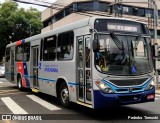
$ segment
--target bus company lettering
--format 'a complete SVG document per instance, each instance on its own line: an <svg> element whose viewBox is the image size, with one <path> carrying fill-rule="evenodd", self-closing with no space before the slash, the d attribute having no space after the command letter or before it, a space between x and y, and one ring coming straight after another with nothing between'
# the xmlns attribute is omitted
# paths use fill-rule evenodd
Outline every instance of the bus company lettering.
<svg viewBox="0 0 160 123"><path fill-rule="evenodd" d="M138 31L137 27L133 26L122 25L112 24L108 24L108 26L107 26L109 30L114 30L123 31L136 32Z"/></svg>
<svg viewBox="0 0 160 123"><path fill-rule="evenodd" d="M44 69L45 72L58 72L58 66L56 65L43 65L45 66Z"/></svg>

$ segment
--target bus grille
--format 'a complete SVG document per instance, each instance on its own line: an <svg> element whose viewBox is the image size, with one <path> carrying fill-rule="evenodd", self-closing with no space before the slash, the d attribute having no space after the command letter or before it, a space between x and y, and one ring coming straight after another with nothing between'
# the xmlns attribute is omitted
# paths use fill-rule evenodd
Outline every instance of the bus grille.
<svg viewBox="0 0 160 123"><path fill-rule="evenodd" d="M129 93L133 92L142 91L144 89L141 87L133 87L131 92L129 89L130 88L119 88L115 90L119 93Z"/></svg>
<svg viewBox="0 0 160 123"><path fill-rule="evenodd" d="M140 78L142 79L137 79L123 80L109 80L110 82L118 86L129 86L140 85L144 83L148 78Z"/></svg>
<svg viewBox="0 0 160 123"><path fill-rule="evenodd" d="M120 102L123 103L132 102L140 100L141 96L140 93L139 95L135 95L123 96L119 96Z"/></svg>

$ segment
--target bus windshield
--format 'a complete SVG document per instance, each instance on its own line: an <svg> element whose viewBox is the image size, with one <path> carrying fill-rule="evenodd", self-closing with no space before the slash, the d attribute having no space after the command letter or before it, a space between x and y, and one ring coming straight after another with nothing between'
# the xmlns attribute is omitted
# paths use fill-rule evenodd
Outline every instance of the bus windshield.
<svg viewBox="0 0 160 123"><path fill-rule="evenodd" d="M127 35L107 34L98 34L98 39L100 48L99 49L96 53L95 51L95 65L98 71L108 74L125 75L138 75L146 73L151 72L153 68L151 56L150 42L151 44L150 38L146 37L138 36Z"/></svg>

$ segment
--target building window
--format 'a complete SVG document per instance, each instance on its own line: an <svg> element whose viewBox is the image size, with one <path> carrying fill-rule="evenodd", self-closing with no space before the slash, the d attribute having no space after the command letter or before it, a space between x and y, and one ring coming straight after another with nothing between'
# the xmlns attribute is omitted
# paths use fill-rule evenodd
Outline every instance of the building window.
<svg viewBox="0 0 160 123"><path fill-rule="evenodd" d="M153 10L151 9L145 9L145 16L149 18L152 18L153 16Z"/></svg>
<svg viewBox="0 0 160 123"><path fill-rule="evenodd" d="M30 57L30 43L28 42L29 43L25 43L24 46L24 61L29 61Z"/></svg>
<svg viewBox="0 0 160 123"><path fill-rule="evenodd" d="M99 11L106 12L110 11L109 10L108 4L109 5L108 3L102 3L104 2L100 3L99 4Z"/></svg>
<svg viewBox="0 0 160 123"><path fill-rule="evenodd" d="M23 45L18 45L17 47L16 45L15 56L15 60L18 62L23 61Z"/></svg>
<svg viewBox="0 0 160 123"><path fill-rule="evenodd" d="M132 15L132 8L128 6L123 6L122 14L123 12L123 14Z"/></svg>
<svg viewBox="0 0 160 123"><path fill-rule="evenodd" d="M79 11L93 11L94 6L93 8L93 2L85 2L83 3L77 3L78 12Z"/></svg>
<svg viewBox="0 0 160 123"><path fill-rule="evenodd" d="M52 21L52 17L43 22L43 27L47 27L47 26L51 25Z"/></svg>
<svg viewBox="0 0 160 123"><path fill-rule="evenodd" d="M145 9L141 8L140 8L138 12L138 16L146 17L145 16Z"/></svg>
<svg viewBox="0 0 160 123"><path fill-rule="evenodd" d="M158 11L158 16L160 20L160 11Z"/></svg>
<svg viewBox="0 0 160 123"><path fill-rule="evenodd" d="M73 47L74 35L73 30L72 32L68 32L60 34L59 33L58 39L57 54L57 59L60 60L71 60L73 57Z"/></svg>
<svg viewBox="0 0 160 123"><path fill-rule="evenodd" d="M44 39L44 43L42 44L44 44L43 51L43 59L44 61L48 61L55 60L56 56L56 36L51 36L49 37L48 37Z"/></svg>
<svg viewBox="0 0 160 123"><path fill-rule="evenodd" d="M59 13L55 15L56 21L57 21L63 18L64 16L64 11L63 11L59 12Z"/></svg>
<svg viewBox="0 0 160 123"><path fill-rule="evenodd" d="M67 16L72 13L73 9L71 6L69 7L68 7L64 10L65 12L65 16Z"/></svg>
<svg viewBox="0 0 160 123"><path fill-rule="evenodd" d="M160 39L160 30L157 30L157 38Z"/></svg>
<svg viewBox="0 0 160 123"><path fill-rule="evenodd" d="M138 13L139 9L137 8L132 8L132 14L134 15L138 15Z"/></svg>

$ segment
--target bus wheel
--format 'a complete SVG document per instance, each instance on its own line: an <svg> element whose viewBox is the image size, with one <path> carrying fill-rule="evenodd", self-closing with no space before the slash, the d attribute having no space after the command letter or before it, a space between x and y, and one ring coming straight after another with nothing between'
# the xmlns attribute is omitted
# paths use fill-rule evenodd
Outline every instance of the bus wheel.
<svg viewBox="0 0 160 123"><path fill-rule="evenodd" d="M67 107L69 107L70 103L69 98L69 91L67 86L66 83L63 82L60 87L59 92L59 100L62 106Z"/></svg>
<svg viewBox="0 0 160 123"><path fill-rule="evenodd" d="M22 88L22 82L20 77L19 76L17 83L18 89L21 90L22 90L23 86Z"/></svg>

